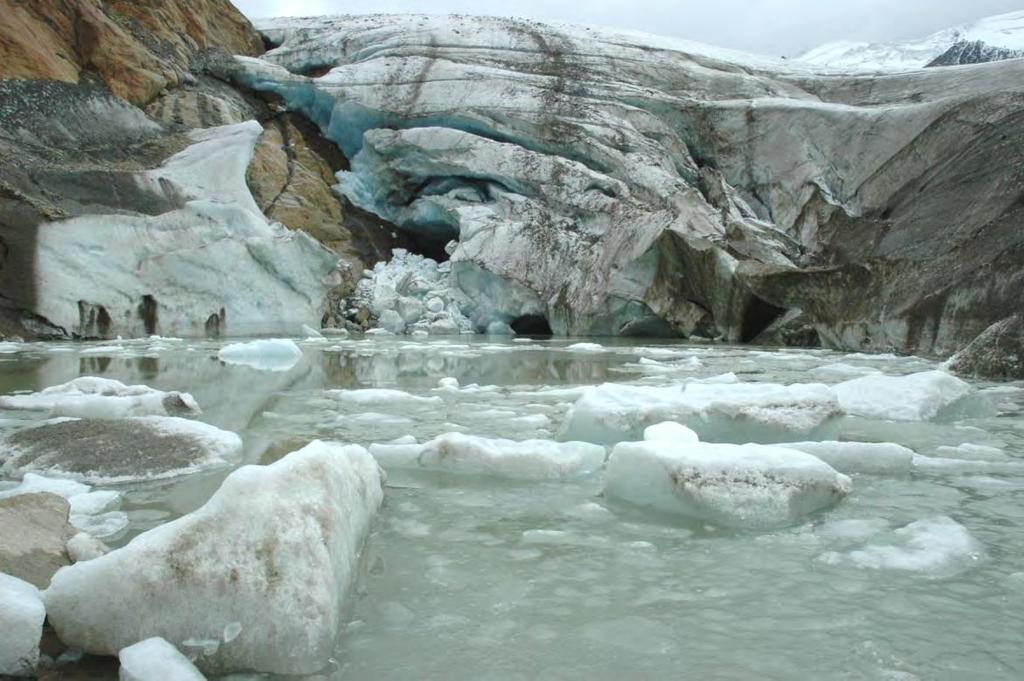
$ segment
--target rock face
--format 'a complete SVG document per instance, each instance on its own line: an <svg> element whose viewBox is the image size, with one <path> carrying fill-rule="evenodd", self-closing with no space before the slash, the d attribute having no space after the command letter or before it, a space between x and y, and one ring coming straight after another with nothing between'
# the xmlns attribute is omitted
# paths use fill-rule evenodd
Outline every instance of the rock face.
<svg viewBox="0 0 1024 681"><path fill-rule="evenodd" d="M1024 379L1024 316L1016 314L994 324L983 332L963 350L955 355L949 365L952 370L962 374L993 379Z"/></svg>
<svg viewBox="0 0 1024 681"><path fill-rule="evenodd" d="M312 120L351 160L336 189L354 205L393 223L423 243L451 241L451 279L469 298L465 312L479 328L541 317L556 334L695 335L750 341L787 315L800 319L800 344L817 341L835 347L951 354L1012 308L1024 292L1024 242L1019 169L1024 158L1020 117L1024 63L1015 61L878 78L829 74L680 41L524 21L473 17L365 16L270 21L259 26L275 48L259 59L238 58L219 72L242 85L281 97L288 107Z"/></svg>
<svg viewBox="0 0 1024 681"><path fill-rule="evenodd" d="M114 94L136 104L148 102L162 90L178 84L186 74L192 58L202 49L217 48L232 54L256 55L262 52L264 46L247 20L228 0L186 0L170 3L153 0L35 0L31 2L0 0L0 13L4 18L0 31L0 79L45 79L76 82L86 73L98 75Z"/></svg>
<svg viewBox="0 0 1024 681"><path fill-rule="evenodd" d="M932 67L983 63L1024 57L1024 49L1014 49L991 46L980 40L961 40L952 45L948 50L930 62L927 66Z"/></svg>
<svg viewBox="0 0 1024 681"><path fill-rule="evenodd" d="M26 581L40 588L47 588L54 573L60 568L70 564L65 545L77 532L68 522L70 507L66 500L54 494L42 493L38 494L24 494L0 499L0 525L3 529L0 539L0 573L5 573Z"/></svg>
<svg viewBox="0 0 1024 681"><path fill-rule="evenodd" d="M111 655L141 640L158 636L179 648L196 641L208 643L196 664L208 674L248 671L284 674L311 674L322 670L332 654L341 622L341 605L355 575L359 552L372 518L383 499L379 467L365 449L315 442L269 466L246 466L231 473L211 499L195 512L137 536L125 547L59 571L45 595L48 617L62 642L91 653Z"/></svg>

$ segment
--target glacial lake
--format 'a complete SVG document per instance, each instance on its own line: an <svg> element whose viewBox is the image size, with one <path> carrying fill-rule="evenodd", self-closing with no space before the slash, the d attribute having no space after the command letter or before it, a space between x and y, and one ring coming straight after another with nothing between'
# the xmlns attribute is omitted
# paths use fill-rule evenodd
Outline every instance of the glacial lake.
<svg viewBox="0 0 1024 681"><path fill-rule="evenodd" d="M735 530L643 510L602 496L602 472L567 482L522 482L421 471L389 470L385 500L367 544L332 668L321 679L802 679L1024 679L1024 383L970 382L975 391L960 408L943 411L932 420L901 422L846 416L835 419L830 440L898 443L931 463L877 474L851 473L853 492L835 506L782 529ZM296 339L303 356L290 368L271 372L218 360L224 342L153 339L99 343L0 344L0 394L38 390L87 375L191 393L204 411L197 419L240 434L244 442L243 463L269 463L317 438L367 445L413 436L419 443L453 430L486 437L558 439L566 415L584 387L608 382L647 386L679 385L732 373L739 382L835 384L875 372L899 375L935 370L937 361L796 349L775 350L668 341L592 339L515 340L467 336L421 339L377 335L366 339ZM121 546L138 533L196 509L208 499L229 471L214 470L164 481L119 484L130 526L106 542ZM338 401L324 391L383 388L441 400ZM0 434L23 428L42 415L0 410ZM457 378L459 388L439 388L442 378Z"/></svg>

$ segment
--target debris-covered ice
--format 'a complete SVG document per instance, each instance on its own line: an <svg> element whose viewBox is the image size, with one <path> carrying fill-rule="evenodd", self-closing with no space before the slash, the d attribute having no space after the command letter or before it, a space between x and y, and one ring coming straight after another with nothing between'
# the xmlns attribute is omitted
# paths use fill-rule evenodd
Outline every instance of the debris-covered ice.
<svg viewBox="0 0 1024 681"><path fill-rule="evenodd" d="M378 465L364 448L316 441L268 466L246 466L233 472L201 509L136 536L127 546L58 571L45 594L47 615L63 643L95 654L112 655L142 639L159 635L178 648L197 640L219 641L225 629L237 622L242 626L236 637L199 657L195 663L208 674L251 671L285 674L310 674L322 670L332 655L342 621L343 601L353 579L363 540L383 497Z"/></svg>

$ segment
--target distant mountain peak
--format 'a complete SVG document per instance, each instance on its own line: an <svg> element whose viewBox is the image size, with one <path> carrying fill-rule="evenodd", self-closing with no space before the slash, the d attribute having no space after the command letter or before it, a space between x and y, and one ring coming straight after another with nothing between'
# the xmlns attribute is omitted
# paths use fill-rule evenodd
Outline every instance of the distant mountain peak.
<svg viewBox="0 0 1024 681"><path fill-rule="evenodd" d="M924 38L884 43L872 43L844 40L827 43L802 54L793 60L799 63L843 71L862 72L885 72L913 70L933 66L944 66L985 62L1024 57L1024 10L984 18L972 23L944 29Z"/></svg>

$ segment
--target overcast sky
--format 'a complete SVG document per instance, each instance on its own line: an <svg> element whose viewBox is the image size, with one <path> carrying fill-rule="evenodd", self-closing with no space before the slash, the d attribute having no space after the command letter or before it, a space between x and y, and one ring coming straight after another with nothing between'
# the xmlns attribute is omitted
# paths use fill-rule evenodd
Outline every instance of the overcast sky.
<svg viewBox="0 0 1024 681"><path fill-rule="evenodd" d="M792 55L822 43L839 39L884 41L924 36L935 31L994 14L1024 9L1024 0L591 0L310 0L232 0L249 17L320 15L324 14L392 12L488 14L601 25L663 34L775 56Z"/></svg>

